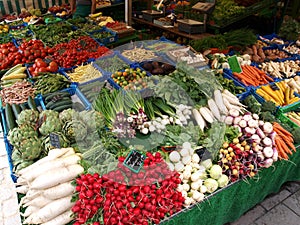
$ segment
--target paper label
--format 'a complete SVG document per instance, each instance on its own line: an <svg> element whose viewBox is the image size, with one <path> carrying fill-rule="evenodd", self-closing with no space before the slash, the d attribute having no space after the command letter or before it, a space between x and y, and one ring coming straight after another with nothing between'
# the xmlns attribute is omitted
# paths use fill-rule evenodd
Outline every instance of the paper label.
<svg viewBox="0 0 300 225"><path fill-rule="evenodd" d="M241 73L242 71L240 64L238 61L237 56L235 55L228 58L228 63L230 67L230 68L232 71L233 72Z"/></svg>
<svg viewBox="0 0 300 225"><path fill-rule="evenodd" d="M134 172L138 173L142 167L145 159L146 159L146 156L145 156L141 153L135 150L132 150L126 158L123 164L125 166Z"/></svg>

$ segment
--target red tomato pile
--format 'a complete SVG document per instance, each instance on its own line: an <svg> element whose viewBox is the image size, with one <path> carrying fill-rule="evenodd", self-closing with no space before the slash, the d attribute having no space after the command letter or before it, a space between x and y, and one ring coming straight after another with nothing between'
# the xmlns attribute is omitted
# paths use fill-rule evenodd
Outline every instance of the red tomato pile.
<svg viewBox="0 0 300 225"><path fill-rule="evenodd" d="M48 63L42 59L40 58L36 58L34 64L28 68L29 71L32 76L35 77L40 75L40 73L49 72L53 72L51 73L57 72L59 68L57 63L54 61L52 61Z"/></svg>
<svg viewBox="0 0 300 225"><path fill-rule="evenodd" d="M19 50L21 51L23 56L22 63L29 63L34 62L35 59L40 58L45 58L48 54L50 52L50 48L49 47L45 47L42 41L40 40L29 40L28 42L24 42L19 46Z"/></svg>
<svg viewBox="0 0 300 225"><path fill-rule="evenodd" d="M67 43L64 43L58 44L51 49L53 53L52 58L57 62L58 62L60 67L66 68L70 68L77 65L87 62L88 59L93 58L98 58L108 51L109 50L108 48L103 46L99 46L99 45L95 40L88 36L83 36L76 39L74 39Z"/></svg>
<svg viewBox="0 0 300 225"><path fill-rule="evenodd" d="M22 55L15 46L12 42L11 42L4 44L0 44L0 70L3 70L8 69L14 66L15 65L20 64L22 61L23 56Z"/></svg>
<svg viewBox="0 0 300 225"><path fill-rule="evenodd" d="M133 173L122 164L124 158L119 159L118 169L107 174L101 177L97 174L82 174L76 181L77 185L76 188L78 199L72 209L76 217L75 225L89 224L90 225L98 225L102 224L107 225L120 224L118 225L133 224L148 225L148 222L157 224L168 215L171 215L181 210L184 200L182 194L175 189L181 182L178 172L171 172L159 153L154 154L146 153L147 159L142 170L138 173ZM130 179L142 180L147 181L150 177L146 176L147 171L151 172L151 178L160 181L147 185L139 185L131 186L126 183Z"/></svg>
<svg viewBox="0 0 300 225"><path fill-rule="evenodd" d="M42 41L38 40L30 40L27 42L23 42L18 48L11 42L5 44L1 44L0 47L0 70L3 70L8 69L14 66L14 65L28 63L34 62L35 59L40 58L45 58L48 54L51 51L49 47L45 47Z"/></svg>

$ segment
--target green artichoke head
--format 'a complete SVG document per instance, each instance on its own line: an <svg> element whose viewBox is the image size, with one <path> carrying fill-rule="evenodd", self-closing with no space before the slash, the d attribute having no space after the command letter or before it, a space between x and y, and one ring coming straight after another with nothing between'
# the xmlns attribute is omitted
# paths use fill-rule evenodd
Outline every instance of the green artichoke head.
<svg viewBox="0 0 300 225"><path fill-rule="evenodd" d="M37 123L39 118L39 112L37 110L27 109L26 110L22 110L18 117L17 121L16 121L19 126L23 125L24 124L28 124L34 126L36 126Z"/></svg>
<svg viewBox="0 0 300 225"><path fill-rule="evenodd" d="M19 146L22 141L29 138L34 136L38 136L38 133L36 129L32 125L28 124L24 123L26 124L23 124L18 127L16 127L9 131L8 135L8 139L10 143L14 146Z"/></svg>
<svg viewBox="0 0 300 225"><path fill-rule="evenodd" d="M40 114L40 118L41 124L39 128L39 132L44 136L48 135L53 132L57 132L61 130L62 126L60 121L59 118L59 113L55 111L51 110L46 110L41 113Z"/></svg>
<svg viewBox="0 0 300 225"><path fill-rule="evenodd" d="M85 139L88 133L87 127L82 120L73 120L68 122L67 122L63 125L63 129L62 130L65 136L73 143L77 141L81 141Z"/></svg>
<svg viewBox="0 0 300 225"><path fill-rule="evenodd" d="M75 113L77 112L73 109L71 108L64 110L63 111L59 113L59 118L62 124L63 124L68 121L71 121L73 118L74 113Z"/></svg>
<svg viewBox="0 0 300 225"><path fill-rule="evenodd" d="M21 153L21 155L22 159L27 160L32 160L36 159L40 156L42 149L42 141L36 136L32 136L27 139L23 140L20 145L19 150Z"/></svg>

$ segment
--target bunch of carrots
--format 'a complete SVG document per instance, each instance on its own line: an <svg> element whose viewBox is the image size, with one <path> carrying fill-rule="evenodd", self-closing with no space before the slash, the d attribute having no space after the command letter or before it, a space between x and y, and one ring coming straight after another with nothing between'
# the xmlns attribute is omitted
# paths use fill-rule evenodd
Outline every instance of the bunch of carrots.
<svg viewBox="0 0 300 225"><path fill-rule="evenodd" d="M272 101L278 106L283 106L291 104L296 102L300 100L300 98L296 96L295 97L294 90L289 87L285 82L286 81L282 81L280 82L275 83L268 85L266 85L262 86L256 90L256 93L263 97L264 99L268 101Z"/></svg>
<svg viewBox="0 0 300 225"><path fill-rule="evenodd" d="M271 82L275 81L263 71L255 67L248 65L242 65L241 68L242 68L242 72L241 73L233 72L233 75L237 78L243 83L248 86L258 86L262 85L267 84L270 82Z"/></svg>
<svg viewBox="0 0 300 225"><path fill-rule="evenodd" d="M296 151L296 149L294 145L294 140L292 134L283 128L279 123L275 122L273 124L273 129L276 133L275 140L275 145L278 152L278 155L280 159L283 159L288 160L288 154L292 154L291 148L295 153Z"/></svg>

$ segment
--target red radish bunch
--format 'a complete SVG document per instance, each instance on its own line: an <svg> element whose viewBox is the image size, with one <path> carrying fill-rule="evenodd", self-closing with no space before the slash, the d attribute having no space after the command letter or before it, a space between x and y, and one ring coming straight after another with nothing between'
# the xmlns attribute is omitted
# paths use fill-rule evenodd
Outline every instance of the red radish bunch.
<svg viewBox="0 0 300 225"><path fill-rule="evenodd" d="M143 167L139 173L133 173L121 163L126 159L120 156L118 169L107 174L101 177L97 174L92 175L87 173L76 180L77 184L76 190L79 198L72 209L77 217L74 225L79 225L83 224L96 225L101 224L110 225L119 224L117 225L134 224L147 225L150 223L158 224L163 219L181 210L185 199L180 192L176 190L181 181L177 172L170 171L159 153L153 155L147 152ZM102 220L96 218L104 218Z"/></svg>
<svg viewBox="0 0 300 225"><path fill-rule="evenodd" d="M72 210L77 216L76 221L73 225L79 225L84 224L90 219L95 216L99 209L103 207L103 203L104 201L102 192L101 194L101 189L103 181L102 180L97 173L96 173L92 175L90 174L84 174L77 178L76 181L77 186L76 187L76 191L78 194L78 199L75 204L72 208ZM95 225L97 224L92 224Z"/></svg>

